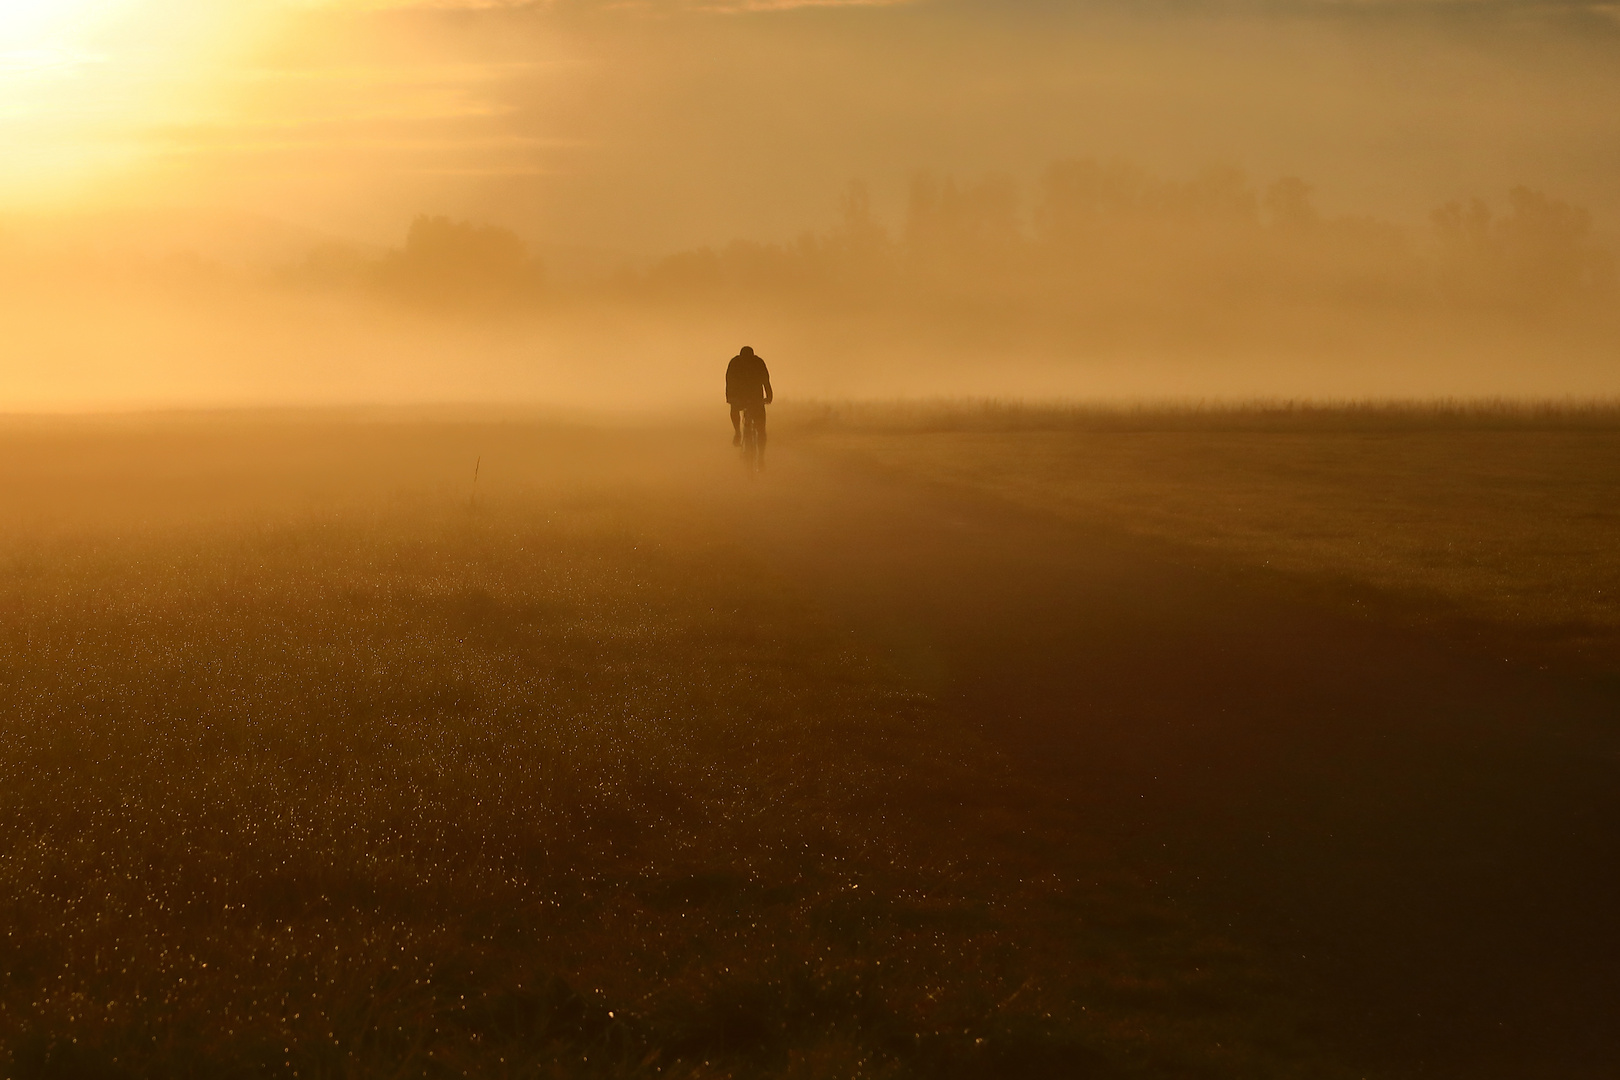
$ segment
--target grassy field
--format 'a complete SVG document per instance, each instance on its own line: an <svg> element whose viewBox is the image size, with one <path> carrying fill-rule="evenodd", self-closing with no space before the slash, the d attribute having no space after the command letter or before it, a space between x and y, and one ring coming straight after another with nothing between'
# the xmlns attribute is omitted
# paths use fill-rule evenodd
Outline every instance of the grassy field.
<svg viewBox="0 0 1620 1080"><path fill-rule="evenodd" d="M1241 409L1065 409L986 405L860 406L810 412L801 420L827 450L906 476L969 489L1046 513L1170 542L1212 565L1264 567L1344 601L1431 621L1485 624L1612 668L1620 659L1620 406L1259 406Z"/></svg>
<svg viewBox="0 0 1620 1080"><path fill-rule="evenodd" d="M1018 778L968 724L914 690L733 538L738 481L728 455L677 431L636 434L563 424L231 416L15 423L0 438L0 494L8 507L0 560L0 1074L9 1077L355 1076L1348 1076L1317 1048L1265 960L1170 905L1147 866L1091 838L1071 807Z"/></svg>
<svg viewBox="0 0 1620 1080"><path fill-rule="evenodd" d="M1121 841L1088 807L1030 774L963 708L918 683L875 638L747 537L845 513L820 476L853 467L1002 499L1106 530L1148 535L1193 558L1400 593L1431 609L1537 628L1601 652L1616 622L1612 500L1620 427L1285 425L1229 416L1214 422L921 422L887 413L784 424L777 439L799 462L750 487L713 431L472 415L267 414L9 422L0 436L0 961L0 1077L248 1076L1345 1077L1416 1075L1421 1069L1377 1068L1334 1039L1306 977L1219 912L1182 902L1150 843Z"/></svg>

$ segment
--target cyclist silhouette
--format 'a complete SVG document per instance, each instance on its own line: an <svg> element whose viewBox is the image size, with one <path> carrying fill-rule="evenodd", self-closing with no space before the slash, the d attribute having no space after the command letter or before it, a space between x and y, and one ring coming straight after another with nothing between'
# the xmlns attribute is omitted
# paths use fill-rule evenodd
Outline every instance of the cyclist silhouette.
<svg viewBox="0 0 1620 1080"><path fill-rule="evenodd" d="M738 355L729 362L726 374L726 398L731 410L731 420L734 430L734 447L743 444L742 421L745 415L754 426L757 440L757 451L762 458L766 437L765 406L773 401L774 397L768 370L762 358L756 355L751 347L743 346Z"/></svg>

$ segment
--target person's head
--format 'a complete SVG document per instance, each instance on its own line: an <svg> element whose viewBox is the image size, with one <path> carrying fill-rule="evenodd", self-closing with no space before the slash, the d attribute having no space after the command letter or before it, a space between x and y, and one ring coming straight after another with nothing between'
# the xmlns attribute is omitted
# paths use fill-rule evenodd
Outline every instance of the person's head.
<svg viewBox="0 0 1620 1080"><path fill-rule="evenodd" d="M753 352L752 348L748 346L743 346L740 351L741 356L752 356Z"/></svg>

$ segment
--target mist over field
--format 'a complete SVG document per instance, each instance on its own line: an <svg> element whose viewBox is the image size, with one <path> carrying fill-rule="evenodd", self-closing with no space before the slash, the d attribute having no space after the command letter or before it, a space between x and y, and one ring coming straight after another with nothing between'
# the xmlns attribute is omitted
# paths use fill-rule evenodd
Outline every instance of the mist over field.
<svg viewBox="0 0 1620 1080"><path fill-rule="evenodd" d="M1236 170L1212 170L1185 181L1162 181L1126 164L1056 161L1039 177L1029 225L1022 222L1019 188L1010 181L914 177L902 226L891 230L875 220L865 186L846 188L838 226L782 244L736 241L572 279L549 267L514 231L438 215L416 217L398 246L373 249L308 239L270 222L218 217L95 221L65 257L51 244L15 242L7 255L8 393L16 406L520 401L647 410L711 402L717 365L740 341L760 341L799 399L874 396L1124 397L1601 396L1615 392L1616 289L1612 254L1593 237L1588 212L1527 188L1515 188L1495 207L1480 200L1444 205L1425 230L1318 212L1306 182L1288 177L1258 188Z"/></svg>
<svg viewBox="0 0 1620 1080"><path fill-rule="evenodd" d="M643 409L712 402L715 365L747 341L779 365L795 398L958 396L1125 398L1607 396L1616 393L1615 158L1620 29L1603 6L1197 4L1174 9L1042 4L256 4L227 14L181 0L128 1L11 14L0 77L12 101L0 124L21 152L0 167L1 392L12 409L386 401L520 401Z"/></svg>

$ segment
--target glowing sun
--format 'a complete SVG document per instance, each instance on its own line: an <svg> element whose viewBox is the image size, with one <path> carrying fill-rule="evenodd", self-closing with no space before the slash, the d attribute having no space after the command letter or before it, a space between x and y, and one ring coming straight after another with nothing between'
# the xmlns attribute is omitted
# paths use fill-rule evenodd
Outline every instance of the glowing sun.
<svg viewBox="0 0 1620 1080"><path fill-rule="evenodd" d="M62 44L64 38L72 39L78 31L119 5L116 0L0 0L0 51L26 50Z"/></svg>

